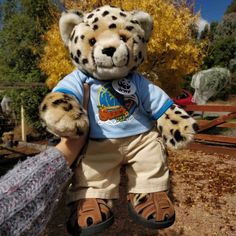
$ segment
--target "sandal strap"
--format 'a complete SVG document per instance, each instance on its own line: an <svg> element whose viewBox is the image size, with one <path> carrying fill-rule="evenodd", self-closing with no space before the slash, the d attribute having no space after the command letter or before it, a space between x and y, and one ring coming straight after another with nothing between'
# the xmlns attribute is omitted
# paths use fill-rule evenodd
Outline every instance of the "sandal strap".
<svg viewBox="0 0 236 236"><path fill-rule="evenodd" d="M108 206L106 205L105 201L101 199L92 198L88 198L86 199L80 199L78 202L78 223L81 228L85 228L89 226L88 224L88 220L90 220L93 225L96 224L101 223L103 220L102 213L106 215L106 218L108 218L110 214L110 210Z"/></svg>
<svg viewBox="0 0 236 236"><path fill-rule="evenodd" d="M157 221L164 221L165 217L169 218L173 217L175 213L174 208L169 198L166 193L167 192L157 192L153 193L148 193L146 201L143 202L138 204L139 205L134 206L134 202L135 194L133 193L128 194L128 201L130 201L135 211L144 218L147 219L153 218Z"/></svg>
<svg viewBox="0 0 236 236"><path fill-rule="evenodd" d="M160 192L158 193L154 193L149 196L152 198L152 199L156 209L156 218L155 216L156 221L163 221L165 218L166 217L170 218L171 217L174 215L174 209L172 204L169 198L166 193L167 192Z"/></svg>

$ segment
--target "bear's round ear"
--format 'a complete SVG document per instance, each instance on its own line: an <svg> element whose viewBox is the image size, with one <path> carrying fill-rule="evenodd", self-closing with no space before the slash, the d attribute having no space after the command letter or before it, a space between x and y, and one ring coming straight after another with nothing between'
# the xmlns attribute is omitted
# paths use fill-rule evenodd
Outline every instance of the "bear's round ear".
<svg viewBox="0 0 236 236"><path fill-rule="evenodd" d="M65 45L68 46L68 42L69 42L70 35L74 27L79 24L83 21L83 13L79 11L74 10L70 10L70 11L63 12L61 17L59 21L59 26L61 37Z"/></svg>
<svg viewBox="0 0 236 236"><path fill-rule="evenodd" d="M148 41L151 35L153 28L153 22L152 18L148 13L141 11L134 11L132 12L133 18L133 20L135 20L139 22L141 26L145 33L145 40Z"/></svg>

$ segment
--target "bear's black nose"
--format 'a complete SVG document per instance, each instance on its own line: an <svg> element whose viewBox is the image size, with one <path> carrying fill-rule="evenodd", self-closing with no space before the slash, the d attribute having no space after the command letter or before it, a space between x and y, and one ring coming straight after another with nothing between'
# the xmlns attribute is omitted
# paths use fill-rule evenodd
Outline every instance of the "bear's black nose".
<svg viewBox="0 0 236 236"><path fill-rule="evenodd" d="M102 51L102 53L108 56L112 57L114 53L116 50L116 48L112 47L107 47L109 48L104 48Z"/></svg>

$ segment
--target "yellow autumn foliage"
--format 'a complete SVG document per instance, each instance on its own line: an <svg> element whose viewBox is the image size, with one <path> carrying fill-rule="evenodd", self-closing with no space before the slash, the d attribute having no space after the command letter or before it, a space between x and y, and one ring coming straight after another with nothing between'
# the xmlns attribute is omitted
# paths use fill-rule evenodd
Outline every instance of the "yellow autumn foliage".
<svg viewBox="0 0 236 236"><path fill-rule="evenodd" d="M174 95L178 93L184 76L188 75L197 71L202 63L204 55L204 42L200 42L193 38L191 34L192 32L191 28L196 22L198 15L194 15L184 0L179 1L167 0L128 0L124 1L120 0L100 0L72 1L66 0L65 3L66 8L75 8L88 11L96 7L108 4L121 7L125 10L129 10L138 9L146 11L153 16L154 24L154 28L151 40L148 44L148 58L141 68L141 72L146 72L147 76L170 94ZM47 85L51 88L66 74L73 70L73 67L69 60L67 53L60 39L58 27L54 24L45 36L47 43L40 65L41 69L48 75ZM159 79L156 81L156 73Z"/></svg>
<svg viewBox="0 0 236 236"><path fill-rule="evenodd" d="M63 43L60 37L59 32L59 28L57 23L54 23L50 28L48 32L43 37L46 41L47 42L44 48L44 53L40 61L39 67L45 72L48 77L47 81L46 82L47 86L51 89L56 85L56 83L66 75L74 70L75 67L73 65L69 57L68 52Z"/></svg>

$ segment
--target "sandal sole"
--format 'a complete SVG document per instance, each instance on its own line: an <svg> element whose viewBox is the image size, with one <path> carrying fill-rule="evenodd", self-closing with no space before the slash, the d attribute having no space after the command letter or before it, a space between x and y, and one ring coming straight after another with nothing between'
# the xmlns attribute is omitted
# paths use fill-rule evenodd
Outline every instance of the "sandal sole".
<svg viewBox="0 0 236 236"><path fill-rule="evenodd" d="M76 222L73 222L72 224L71 220L68 220L67 225L67 231L70 235L75 236L86 236L93 235L99 233L103 231L112 225L114 221L114 215L110 215L112 216L105 221L95 225L91 226L87 228L80 228L77 223L77 217L75 217Z"/></svg>
<svg viewBox="0 0 236 236"><path fill-rule="evenodd" d="M114 217L113 215L105 221L96 225L91 226L85 229L81 229L81 234L79 235L83 236L87 236L92 235L99 233L103 231L112 225L114 221Z"/></svg>
<svg viewBox="0 0 236 236"><path fill-rule="evenodd" d="M175 222L175 215L171 218L169 220L163 221L155 221L154 219L148 220L138 215L134 209L131 203L129 201L128 206L128 211L131 218L136 222L148 228L153 229L161 229L169 227Z"/></svg>

